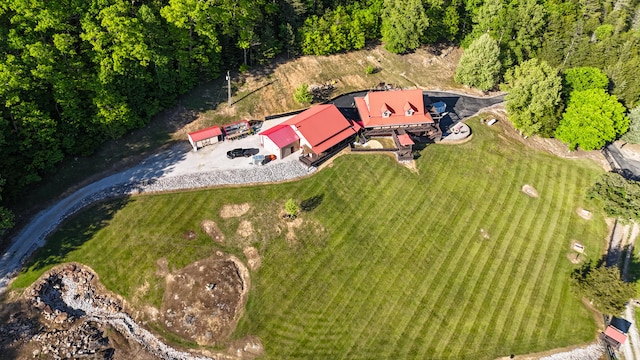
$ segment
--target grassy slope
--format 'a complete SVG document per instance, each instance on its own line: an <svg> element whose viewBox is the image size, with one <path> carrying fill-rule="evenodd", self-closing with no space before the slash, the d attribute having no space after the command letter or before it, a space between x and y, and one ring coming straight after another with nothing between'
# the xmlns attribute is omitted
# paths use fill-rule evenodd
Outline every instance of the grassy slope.
<svg viewBox="0 0 640 360"><path fill-rule="evenodd" d="M190 243L180 236L186 229L198 229L201 219L216 220L231 244L224 250L240 254L239 237L234 233L242 219L251 220L257 232L253 240L263 255L263 267L253 275L249 304L235 336L258 335L266 346L267 358L493 358L502 355L538 351L594 339L593 318L569 292L568 275L573 267L566 258L571 238L584 242L591 257L599 256L606 228L599 212L591 222L580 219L575 212L577 206L591 207L584 203L584 192L600 170L588 162L571 162L533 151L496 135L501 129L482 127L474 120L475 139L461 146L431 146L424 150L418 162L419 174L414 174L385 156L351 155L335 159L334 165L303 181L271 186L226 189L137 197L119 202L107 212L97 207L64 226L36 258L36 263L18 278L14 287L25 286L46 269L50 260L77 260L95 268L106 286L138 304L159 305L163 289L162 281L154 275L156 259L165 256L174 269L206 256L217 247L202 234ZM322 224L323 231L309 227L297 231L298 245L290 246L284 238L284 227L275 214L289 196L299 200L323 194L322 204L302 218ZM253 210L242 218L220 219L218 210L226 203L247 202L254 204ZM540 199L528 198L519 189L524 183L532 184L540 192ZM146 281L152 285L146 295L136 292ZM482 239L480 228L488 231L490 239ZM69 249L60 248L76 241Z"/></svg>

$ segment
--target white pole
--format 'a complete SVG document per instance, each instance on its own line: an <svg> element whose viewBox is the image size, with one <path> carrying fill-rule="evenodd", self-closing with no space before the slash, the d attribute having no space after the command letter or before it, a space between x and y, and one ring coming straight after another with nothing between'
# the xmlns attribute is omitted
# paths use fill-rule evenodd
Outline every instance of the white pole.
<svg viewBox="0 0 640 360"><path fill-rule="evenodd" d="M228 87L228 106L230 107L232 106L231 95L230 78L230 74L228 70L226 78Z"/></svg>

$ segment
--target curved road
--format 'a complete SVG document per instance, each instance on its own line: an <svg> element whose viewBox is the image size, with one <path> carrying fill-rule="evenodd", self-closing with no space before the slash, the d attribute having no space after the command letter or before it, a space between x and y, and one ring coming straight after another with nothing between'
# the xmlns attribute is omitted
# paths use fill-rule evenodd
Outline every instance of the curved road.
<svg viewBox="0 0 640 360"><path fill-rule="evenodd" d="M5 292L11 281L31 254L45 243L46 237L65 219L80 209L94 202L105 198L145 192L205 187L214 185L236 183L253 183L279 181L300 177L308 174L308 169L298 162L294 155L265 166L250 165L246 159L228 160L225 155L228 150L239 147L259 147L259 141L256 135L244 139L221 143L193 152L186 142L178 144L167 150L151 156L134 167L104 178L80 189L34 216L12 241L10 246L0 259L0 294ZM488 98L480 98L448 92L437 92L425 91L432 102L443 101L447 102L447 111L456 113L459 118L471 116L486 107L502 102L504 95ZM356 109L352 97L361 95L353 93L336 98L332 102L342 109ZM286 120L282 118L265 122L263 129Z"/></svg>

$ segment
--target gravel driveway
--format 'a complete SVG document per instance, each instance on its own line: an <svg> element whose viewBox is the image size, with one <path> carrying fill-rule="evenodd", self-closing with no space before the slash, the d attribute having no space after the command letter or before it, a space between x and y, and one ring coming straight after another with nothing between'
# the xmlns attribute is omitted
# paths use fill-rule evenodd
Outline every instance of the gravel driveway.
<svg viewBox="0 0 640 360"><path fill-rule="evenodd" d="M8 285L30 255L38 248L44 245L45 239L63 220L87 205L105 198L130 194L167 191L172 190L200 188L219 185L235 184L268 183L298 178L312 173L316 168L308 168L298 161L297 153L262 166L251 164L251 158L227 159L226 152L234 148L257 148L264 153L260 147L258 135L252 135L242 139L219 143L194 152L189 144L185 141L146 159L136 166L105 178L84 187L37 214L19 233L13 240L12 244L0 259L0 293L4 293ZM266 129L288 118L280 118L265 122L262 129Z"/></svg>

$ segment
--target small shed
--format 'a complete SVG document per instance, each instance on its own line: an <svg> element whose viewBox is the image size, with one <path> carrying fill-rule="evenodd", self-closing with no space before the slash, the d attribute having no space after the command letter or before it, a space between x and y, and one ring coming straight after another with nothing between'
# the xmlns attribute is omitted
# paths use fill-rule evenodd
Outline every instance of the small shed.
<svg viewBox="0 0 640 360"><path fill-rule="evenodd" d="M196 131L188 134L188 139L194 150L195 151L202 147L216 143L221 141L222 136L222 132L221 128L217 126L211 127Z"/></svg>
<svg viewBox="0 0 640 360"><path fill-rule="evenodd" d="M604 340L617 350L622 345L626 342L627 336L618 329L610 325L606 329L603 335L603 340Z"/></svg>
<svg viewBox="0 0 640 360"><path fill-rule="evenodd" d="M281 159L291 154L300 149L300 138L290 125L280 124L259 133L260 143L263 148L269 152L276 154L277 157Z"/></svg>

